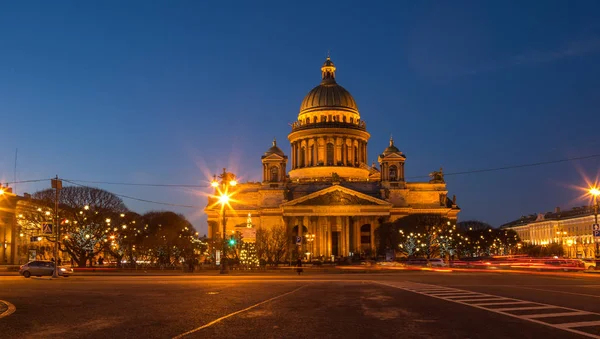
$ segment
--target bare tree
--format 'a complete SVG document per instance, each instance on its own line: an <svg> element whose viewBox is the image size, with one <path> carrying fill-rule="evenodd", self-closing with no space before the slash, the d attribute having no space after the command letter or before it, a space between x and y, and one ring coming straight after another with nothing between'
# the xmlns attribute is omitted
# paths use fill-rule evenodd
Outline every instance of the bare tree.
<svg viewBox="0 0 600 339"><path fill-rule="evenodd" d="M105 249L110 232L117 228L118 218L128 211L122 200L114 194L100 189L80 186L72 186L61 189L59 203L59 216L61 233L60 250L68 253L80 267L84 267L89 260ZM43 203L50 205L55 200L55 192L51 189L36 192L33 197Z"/></svg>
<svg viewBox="0 0 600 339"><path fill-rule="evenodd" d="M274 226L271 230L271 233L269 251L272 256L273 260L276 266L286 256L288 248L289 242L289 235L285 226L283 225Z"/></svg>
<svg viewBox="0 0 600 339"><path fill-rule="evenodd" d="M259 228L256 232L256 243L255 243L257 254L259 260L263 260L268 263L272 261L272 254L270 250L270 244L272 236L272 233L270 229L263 228Z"/></svg>

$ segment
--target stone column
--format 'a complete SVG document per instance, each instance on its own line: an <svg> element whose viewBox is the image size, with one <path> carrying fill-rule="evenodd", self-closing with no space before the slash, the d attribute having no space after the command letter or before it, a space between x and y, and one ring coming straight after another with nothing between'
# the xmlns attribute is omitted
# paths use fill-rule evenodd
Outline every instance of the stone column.
<svg viewBox="0 0 600 339"><path fill-rule="evenodd" d="M305 147L304 154L304 158L305 160L303 165L305 166L303 167L308 167L309 165L309 155L308 140L310 139L305 139L304 141Z"/></svg>
<svg viewBox="0 0 600 339"><path fill-rule="evenodd" d="M344 217L345 231L346 247L346 251L345 255L347 256L351 250L352 252L353 250L353 246L351 246L350 239L350 232L353 232L352 225L350 222L350 217Z"/></svg>
<svg viewBox="0 0 600 339"><path fill-rule="evenodd" d="M364 163L368 165L369 165L368 158L368 143L366 140L364 143Z"/></svg>
<svg viewBox="0 0 600 339"><path fill-rule="evenodd" d="M321 235L320 222L320 217L314 217L314 232L315 236L314 245L314 256L317 257L321 255L320 253L321 245L320 247Z"/></svg>
<svg viewBox="0 0 600 339"><path fill-rule="evenodd" d="M370 220L370 226L371 224L370 230L371 250L372 252L375 251L375 238L374 233L376 221L376 217L371 217Z"/></svg>
<svg viewBox="0 0 600 339"><path fill-rule="evenodd" d="M355 217L353 219L353 231L355 235L354 238L354 251L358 253L359 251L360 253L360 236L361 238L360 231L360 226L359 219Z"/></svg>
<svg viewBox="0 0 600 339"><path fill-rule="evenodd" d="M318 162L318 138L314 137L313 140L313 166L317 166Z"/></svg>
<svg viewBox="0 0 600 339"><path fill-rule="evenodd" d="M338 216L335 219L336 228L338 231L338 254L344 255L342 254L345 252L344 243L345 238L344 235L344 226L342 223L342 218Z"/></svg>
<svg viewBox="0 0 600 339"><path fill-rule="evenodd" d="M344 166L348 165L347 164L347 138L345 137L343 138L342 153L342 161Z"/></svg>
<svg viewBox="0 0 600 339"><path fill-rule="evenodd" d="M296 164L295 149L295 143L294 141L291 145L291 159L292 163L291 168L292 170L296 168Z"/></svg>

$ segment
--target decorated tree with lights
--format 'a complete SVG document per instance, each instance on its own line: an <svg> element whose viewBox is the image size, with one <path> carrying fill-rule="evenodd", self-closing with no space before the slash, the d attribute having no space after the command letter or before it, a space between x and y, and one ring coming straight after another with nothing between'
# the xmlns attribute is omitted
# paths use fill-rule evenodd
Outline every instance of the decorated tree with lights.
<svg viewBox="0 0 600 339"><path fill-rule="evenodd" d="M127 212L127 208L119 197L109 192L95 188L80 186L68 186L61 189L59 201L59 214L61 237L59 244L60 250L68 253L75 262L81 267L85 266L88 261L105 249L108 238L108 234L112 226L111 221L116 219L121 214ZM50 189L34 193L33 198L39 202L50 206L54 203L55 191Z"/></svg>
<svg viewBox="0 0 600 339"><path fill-rule="evenodd" d="M242 264L245 269L254 269L259 267L259 259L257 255L257 250L254 242L245 242L241 251L240 252L240 264Z"/></svg>
<svg viewBox="0 0 600 339"><path fill-rule="evenodd" d="M454 246L454 238L456 234L456 229L446 217L435 214L414 214L397 220L393 222L383 223L376 231L377 243L380 254L388 249L400 250L409 256L416 255L422 255L429 259L434 256L440 255L440 252L448 253Z"/></svg>

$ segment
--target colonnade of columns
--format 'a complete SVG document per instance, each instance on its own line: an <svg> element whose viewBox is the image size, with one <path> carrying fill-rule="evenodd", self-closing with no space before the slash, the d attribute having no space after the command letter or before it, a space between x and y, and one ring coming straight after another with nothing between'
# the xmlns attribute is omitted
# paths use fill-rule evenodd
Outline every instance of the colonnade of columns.
<svg viewBox="0 0 600 339"><path fill-rule="evenodd" d="M367 162L367 141L359 138L347 137L309 137L307 138L299 139L291 143L292 157L292 169L317 166L336 166L340 164L343 166L353 166L355 167Z"/></svg>
<svg viewBox="0 0 600 339"><path fill-rule="evenodd" d="M352 253L359 253L371 250L371 252L375 252L375 238L374 233L375 229L378 225L377 216L304 216L300 217L283 217L289 233L302 237L302 251L311 253L311 257L349 256ZM308 241L307 233L315 236L312 241ZM297 234L293 232L293 228L297 226ZM369 225L361 231L361 227L364 225Z"/></svg>

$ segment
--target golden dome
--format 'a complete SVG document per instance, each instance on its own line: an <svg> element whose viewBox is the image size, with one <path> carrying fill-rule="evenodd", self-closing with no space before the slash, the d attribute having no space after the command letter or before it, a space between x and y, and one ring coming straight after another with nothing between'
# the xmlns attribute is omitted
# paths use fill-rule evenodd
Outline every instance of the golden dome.
<svg viewBox="0 0 600 339"><path fill-rule="evenodd" d="M322 80L321 84L312 89L305 97L300 108L300 115L306 111L331 110L346 110L358 113L357 105L354 99L350 93L336 82L335 77L335 72L336 68L328 56L321 69L322 71Z"/></svg>

